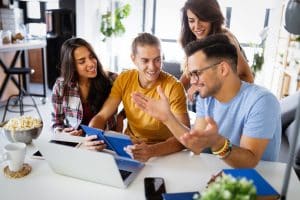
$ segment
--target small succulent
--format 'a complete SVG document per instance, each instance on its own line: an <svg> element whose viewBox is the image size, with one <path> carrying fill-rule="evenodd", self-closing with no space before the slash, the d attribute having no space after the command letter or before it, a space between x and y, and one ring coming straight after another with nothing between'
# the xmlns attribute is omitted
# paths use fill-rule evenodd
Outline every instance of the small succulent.
<svg viewBox="0 0 300 200"><path fill-rule="evenodd" d="M245 178L237 179L229 175L224 174L224 175L217 177L215 181L213 183L209 184L208 188L203 192L201 193L201 197L199 196L195 197L194 200L255 200L256 198L256 189L252 181Z"/></svg>

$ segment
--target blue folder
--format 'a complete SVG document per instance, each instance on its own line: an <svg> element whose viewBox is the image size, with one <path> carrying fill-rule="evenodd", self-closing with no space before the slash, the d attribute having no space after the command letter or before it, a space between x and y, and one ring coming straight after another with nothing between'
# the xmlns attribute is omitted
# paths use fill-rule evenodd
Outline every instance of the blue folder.
<svg viewBox="0 0 300 200"><path fill-rule="evenodd" d="M252 180L254 185L255 185L257 191L257 195L260 196L274 196L278 198L280 196L278 192L259 174L255 169L250 168L248 169L223 169L223 173L228 174L238 179L244 177L248 180Z"/></svg>
<svg viewBox="0 0 300 200"><path fill-rule="evenodd" d="M193 200L193 198L195 194L199 195L201 194L197 191L193 192L187 192L171 193L166 193L162 194L164 200Z"/></svg>
<svg viewBox="0 0 300 200"><path fill-rule="evenodd" d="M97 135L97 139L99 140L103 140L106 144L107 145L107 149L115 151L118 156L124 157L131 158L130 155L129 156L125 150L124 152L124 147L128 146L129 145L133 145L133 144L129 137L126 135L120 133L112 132L106 132L100 129L93 128L85 125L80 125L82 129L86 134L87 135Z"/></svg>

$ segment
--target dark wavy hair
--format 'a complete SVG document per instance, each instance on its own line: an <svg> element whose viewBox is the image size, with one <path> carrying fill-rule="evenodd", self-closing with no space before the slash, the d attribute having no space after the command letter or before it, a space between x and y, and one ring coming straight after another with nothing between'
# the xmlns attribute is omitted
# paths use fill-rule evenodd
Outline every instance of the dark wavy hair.
<svg viewBox="0 0 300 200"><path fill-rule="evenodd" d="M102 65L96 55L92 47L88 42L81 38L72 38L65 41L61 47L60 62L61 77L65 78L64 79L64 87L63 91L65 96L65 91L69 91L66 88L71 86L69 85L73 83L77 84L79 80L79 76L76 68L76 64L74 56L74 52L77 48L82 47L86 47L97 61L97 76L90 79L90 86L87 100L92 112L96 113L100 110L108 96L112 87L112 83L104 71Z"/></svg>
<svg viewBox="0 0 300 200"><path fill-rule="evenodd" d="M187 0L184 6L181 10L182 11L181 30L180 41L181 45L183 48L190 42L196 40L196 36L191 31L189 26L187 14L187 10L189 10L196 15L199 19L199 20L212 23L211 24L211 30L208 35L210 35L223 32L222 31L222 26L224 23L224 18L217 0Z"/></svg>

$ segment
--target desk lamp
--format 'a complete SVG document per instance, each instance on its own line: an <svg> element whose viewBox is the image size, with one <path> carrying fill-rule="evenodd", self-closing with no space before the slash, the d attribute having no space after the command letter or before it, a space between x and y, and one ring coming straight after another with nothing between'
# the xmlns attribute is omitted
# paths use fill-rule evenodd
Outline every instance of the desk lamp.
<svg viewBox="0 0 300 200"><path fill-rule="evenodd" d="M299 129L300 131L300 95L298 95L298 104L295 119L296 120L296 124L292 138L291 143L289 157L286 169L285 171L284 180L281 193L281 199L286 199L286 196L289 183L290 175L294 160L297 141L298 135L300 134ZM300 0L289 0L289 1L286 7L285 14L285 28L288 32L296 35L300 35Z"/></svg>

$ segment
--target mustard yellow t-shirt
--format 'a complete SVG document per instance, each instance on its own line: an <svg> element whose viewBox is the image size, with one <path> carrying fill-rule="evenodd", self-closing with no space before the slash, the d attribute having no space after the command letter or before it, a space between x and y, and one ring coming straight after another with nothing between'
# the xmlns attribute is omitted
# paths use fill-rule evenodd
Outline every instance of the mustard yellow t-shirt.
<svg viewBox="0 0 300 200"><path fill-rule="evenodd" d="M152 88L145 89L140 86L138 79L138 70L134 69L135 70L128 70L121 73L114 82L110 95L110 97L121 99L123 103L128 123L127 128L125 132L134 140L143 141L147 143L154 143L164 141L173 135L166 126L161 122L155 119L137 107L132 100L131 95L134 92L139 92L147 96L155 99L159 99L159 95L156 90L156 89L159 84L168 98L170 103L171 111L175 114L182 114L187 113L186 96L182 84L176 79L172 76L162 71L157 81Z"/></svg>

